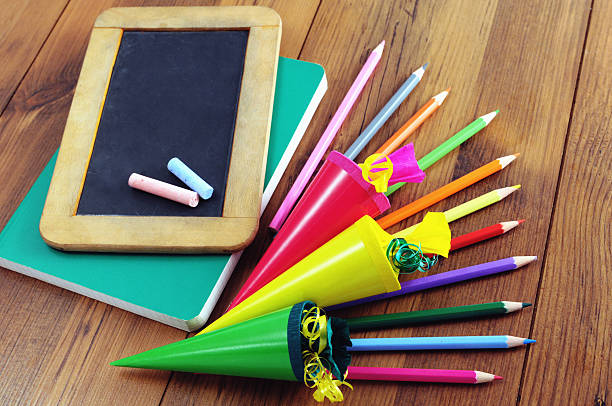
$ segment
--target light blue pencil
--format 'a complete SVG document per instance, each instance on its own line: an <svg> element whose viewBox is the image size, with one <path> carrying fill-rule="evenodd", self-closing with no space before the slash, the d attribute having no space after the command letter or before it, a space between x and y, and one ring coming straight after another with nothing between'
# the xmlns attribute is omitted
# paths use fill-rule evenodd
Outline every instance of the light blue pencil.
<svg viewBox="0 0 612 406"><path fill-rule="evenodd" d="M415 337L393 338L377 338L351 339L352 347L348 347L349 351L387 351L410 350L441 350L464 349L493 349L510 348L536 342L536 340L504 335L498 336L461 336L439 337Z"/></svg>
<svg viewBox="0 0 612 406"><path fill-rule="evenodd" d="M344 155L353 160L361 152L376 133L411 92L420 81L428 64L427 63L413 72L375 117L347 150Z"/></svg>

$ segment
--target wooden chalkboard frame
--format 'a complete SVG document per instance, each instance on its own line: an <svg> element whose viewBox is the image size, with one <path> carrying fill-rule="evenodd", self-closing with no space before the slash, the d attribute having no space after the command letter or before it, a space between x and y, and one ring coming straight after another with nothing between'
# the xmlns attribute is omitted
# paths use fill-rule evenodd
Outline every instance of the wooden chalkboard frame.
<svg viewBox="0 0 612 406"><path fill-rule="evenodd" d="M192 253L222 253L241 250L251 242L257 231L260 213L281 31L281 19L274 10L263 7L142 7L138 8L112 8L102 13L95 22L66 125L52 180L40 223L40 232L46 243L57 249L79 251ZM219 30L242 29L249 30L240 95L222 217L207 217L76 215L82 187L95 141L97 129L122 35L125 30L185 31Z"/></svg>

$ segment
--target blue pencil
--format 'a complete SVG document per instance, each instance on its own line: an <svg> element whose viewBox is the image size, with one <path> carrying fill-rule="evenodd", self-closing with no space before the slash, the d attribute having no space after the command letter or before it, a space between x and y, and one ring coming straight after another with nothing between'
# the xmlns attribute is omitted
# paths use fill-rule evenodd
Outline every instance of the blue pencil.
<svg viewBox="0 0 612 406"><path fill-rule="evenodd" d="M352 346L348 348L351 351L387 351L410 350L436 350L469 349L493 349L510 348L536 342L536 340L504 335L498 336L461 336L439 337L414 337L392 338L377 338L351 339Z"/></svg>
<svg viewBox="0 0 612 406"><path fill-rule="evenodd" d="M391 97L387 103L374 118L347 150L344 155L353 160L361 152L376 133L411 92L420 81L428 64L425 64L410 75L397 92Z"/></svg>

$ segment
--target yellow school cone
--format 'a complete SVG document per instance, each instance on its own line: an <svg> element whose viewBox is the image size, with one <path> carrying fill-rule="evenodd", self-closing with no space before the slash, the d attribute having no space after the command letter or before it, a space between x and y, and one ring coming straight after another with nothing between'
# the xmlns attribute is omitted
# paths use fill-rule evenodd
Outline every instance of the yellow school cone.
<svg viewBox="0 0 612 406"><path fill-rule="evenodd" d="M323 307L400 289L397 272L392 266L387 256L387 248L393 237L382 229L370 216L364 216L351 226L240 303L204 329L199 334L206 333L266 314L305 300L310 300ZM450 231L442 213L429 213L416 230L425 241L411 241L419 245L427 245L431 250L425 251L447 256L450 245ZM431 234L423 233L430 225L434 225ZM406 241L411 242L410 236L406 236ZM437 247L435 241L442 241Z"/></svg>

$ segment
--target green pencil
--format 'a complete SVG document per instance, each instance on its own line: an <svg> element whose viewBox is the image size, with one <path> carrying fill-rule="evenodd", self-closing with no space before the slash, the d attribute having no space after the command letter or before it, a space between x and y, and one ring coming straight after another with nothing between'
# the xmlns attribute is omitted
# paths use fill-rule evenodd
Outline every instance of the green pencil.
<svg viewBox="0 0 612 406"><path fill-rule="evenodd" d="M385 314L346 319L350 330L354 331L386 327L397 327L441 321L464 319L504 314L510 313L532 305L529 303L502 301L496 302L453 307L389 314Z"/></svg>
<svg viewBox="0 0 612 406"><path fill-rule="evenodd" d="M489 113L478 118L429 153L419 160L417 161L421 170L425 170L442 158L447 154L487 126L499 112L497 109L496 111ZM405 184L405 182L401 182L391 186L390 186L385 194L388 196Z"/></svg>

